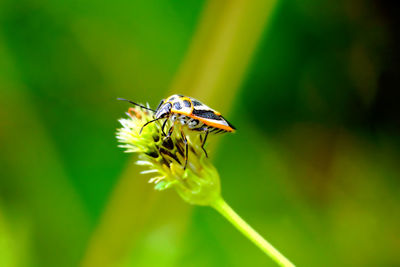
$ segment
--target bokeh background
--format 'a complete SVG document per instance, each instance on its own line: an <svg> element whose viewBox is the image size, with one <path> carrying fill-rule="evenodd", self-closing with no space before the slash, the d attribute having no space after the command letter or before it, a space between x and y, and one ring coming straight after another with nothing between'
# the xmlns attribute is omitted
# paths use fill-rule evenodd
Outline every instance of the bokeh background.
<svg viewBox="0 0 400 267"><path fill-rule="evenodd" d="M173 191L155 192L133 162L135 158L116 147L115 130L128 105L115 99L123 97L154 106L169 93L189 94L220 111L238 128L237 133L210 139L211 157L220 172L224 197L237 212L298 266L400 266L400 207L399 40L397 14L388 2L376 0L302 1L273 0L189 1L90 1L2 0L0 8L0 266L274 266L276 265L211 208L188 206Z"/></svg>

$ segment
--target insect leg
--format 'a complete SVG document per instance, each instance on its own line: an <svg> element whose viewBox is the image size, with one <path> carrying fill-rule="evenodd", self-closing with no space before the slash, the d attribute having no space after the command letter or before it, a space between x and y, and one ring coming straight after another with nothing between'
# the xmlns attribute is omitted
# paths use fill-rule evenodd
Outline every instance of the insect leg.
<svg viewBox="0 0 400 267"><path fill-rule="evenodd" d="M207 130L201 146L202 150L204 151L207 158L208 158L208 155L204 147L205 143L206 142L209 131Z"/></svg>
<svg viewBox="0 0 400 267"><path fill-rule="evenodd" d="M169 128L168 133L166 136L166 139L170 138L171 134L172 135L174 127L174 124Z"/></svg>
<svg viewBox="0 0 400 267"><path fill-rule="evenodd" d="M158 118L154 119L145 123L142 127L139 133L140 135L144 127L151 123L156 121L160 119L163 119L161 118Z"/></svg>
<svg viewBox="0 0 400 267"><path fill-rule="evenodd" d="M184 170L186 169L188 160L188 152L189 148L188 147L188 143L185 135L182 129L181 130L181 135L183 140L185 144L185 161Z"/></svg>
<svg viewBox="0 0 400 267"><path fill-rule="evenodd" d="M168 120L168 117L164 122L161 129L163 135L166 136L165 131L164 133L164 129Z"/></svg>

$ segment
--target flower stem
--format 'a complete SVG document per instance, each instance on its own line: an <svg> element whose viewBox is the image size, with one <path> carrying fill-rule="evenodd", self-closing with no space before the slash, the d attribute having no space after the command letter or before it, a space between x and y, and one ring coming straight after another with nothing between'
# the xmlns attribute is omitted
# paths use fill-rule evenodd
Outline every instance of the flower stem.
<svg viewBox="0 0 400 267"><path fill-rule="evenodd" d="M222 197L219 197L211 206L214 208L236 227L243 234L248 238L255 244L264 252L269 256L278 264L281 266L296 266L291 262L276 249L249 225L228 205Z"/></svg>

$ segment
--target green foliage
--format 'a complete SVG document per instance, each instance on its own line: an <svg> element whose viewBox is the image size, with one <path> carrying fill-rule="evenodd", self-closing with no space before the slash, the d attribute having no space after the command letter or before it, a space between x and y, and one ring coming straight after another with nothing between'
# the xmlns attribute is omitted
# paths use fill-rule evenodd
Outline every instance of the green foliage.
<svg viewBox="0 0 400 267"><path fill-rule="evenodd" d="M214 212L199 207L190 212L172 190L155 193L142 176L124 175L139 172L128 157L117 148L114 133L118 125L116 121L128 106L115 100L117 96L157 105L173 83L173 92L190 94L223 113L239 129L236 134L223 137L217 147L211 147L218 139L210 140L211 159L220 173L224 196L250 224L300 266L375 266L399 266L398 243L400 215L399 172L399 144L396 108L398 100L396 96L398 67L394 61L397 50L390 17L369 1L279 1L275 9L247 8L244 3L260 3L256 1L215 1L215 7L201 1L0 1L0 266L78 266L90 251L100 260L92 266L222 266L247 266L250 258L254 267L273 264ZM177 74L190 67L185 82L175 82ZM184 65L188 50L193 61ZM267 14L267 23L260 23L261 14ZM168 188L170 184L158 183L157 189ZM198 86L203 74L209 77ZM227 31L230 25L239 31ZM251 66L245 58L253 58ZM261 41L252 35L262 35Z"/></svg>

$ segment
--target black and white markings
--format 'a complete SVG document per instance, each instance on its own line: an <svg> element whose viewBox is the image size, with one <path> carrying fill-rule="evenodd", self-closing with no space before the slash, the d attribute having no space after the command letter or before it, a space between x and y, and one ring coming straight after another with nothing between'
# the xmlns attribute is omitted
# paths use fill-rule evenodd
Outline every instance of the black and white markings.
<svg viewBox="0 0 400 267"><path fill-rule="evenodd" d="M174 108L177 110L181 110L182 108L181 104L179 103L181 102L175 102L174 104Z"/></svg>
<svg viewBox="0 0 400 267"><path fill-rule="evenodd" d="M217 120L222 120L222 118L214 113L213 111L209 110L200 110L194 109L192 112L193 115L203 118L208 119Z"/></svg>
<svg viewBox="0 0 400 267"><path fill-rule="evenodd" d="M187 125L187 127L191 130L202 132L228 132L235 129L232 125L223 118L220 113L210 108L199 101L193 98L189 97L184 97L180 95L173 95L168 98L160 108L161 110L168 104L170 105L169 110L170 118L172 122L177 122L183 125ZM156 116L161 114L156 113Z"/></svg>
<svg viewBox="0 0 400 267"><path fill-rule="evenodd" d="M182 125L186 125L188 120L190 119L190 118L184 115L181 115L179 118L179 120Z"/></svg>
<svg viewBox="0 0 400 267"><path fill-rule="evenodd" d="M170 118L172 122L179 121L182 125L186 125L188 120L191 118L186 117L188 116L177 114L172 114Z"/></svg>
<svg viewBox="0 0 400 267"><path fill-rule="evenodd" d="M200 102L196 100L192 99L191 98L193 105L196 107L204 105Z"/></svg>
<svg viewBox="0 0 400 267"><path fill-rule="evenodd" d="M172 114L171 117L171 119L173 122L177 120L179 116L178 114Z"/></svg>
<svg viewBox="0 0 400 267"><path fill-rule="evenodd" d="M156 109L156 111L159 110L159 109L162 105L164 103L165 99L162 99Z"/></svg>
<svg viewBox="0 0 400 267"><path fill-rule="evenodd" d="M187 122L189 129L193 129L197 127L199 124L199 120L193 119L191 119Z"/></svg>
<svg viewBox="0 0 400 267"><path fill-rule="evenodd" d="M174 114L170 116L170 118L172 122L178 121L179 123L183 125L187 125L189 129L194 130L204 130L204 128L201 128L205 125L203 123L196 119L194 119L184 115Z"/></svg>
<svg viewBox="0 0 400 267"><path fill-rule="evenodd" d="M170 118L172 122L177 122L184 126L187 125L187 127L191 130L202 132L207 131L211 133L220 133L227 132L227 131L222 129L206 125L204 123L197 119L191 118L185 115L176 114L172 114Z"/></svg>
<svg viewBox="0 0 400 267"><path fill-rule="evenodd" d="M191 107L191 105L190 101L186 100L183 100L184 107L185 106L189 108Z"/></svg>

